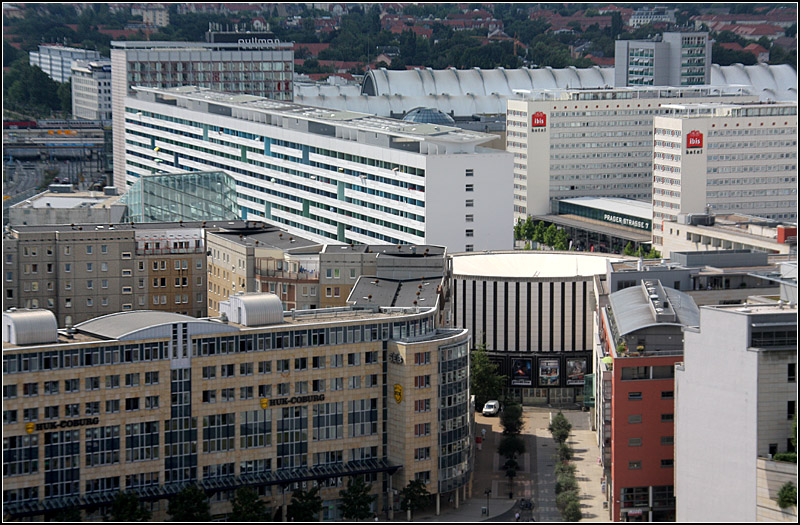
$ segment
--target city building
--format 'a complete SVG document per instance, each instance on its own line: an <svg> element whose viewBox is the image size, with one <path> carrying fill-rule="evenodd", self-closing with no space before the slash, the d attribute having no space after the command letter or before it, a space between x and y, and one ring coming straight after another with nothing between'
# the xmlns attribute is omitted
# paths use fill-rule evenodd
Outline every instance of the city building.
<svg viewBox="0 0 800 525"><path fill-rule="evenodd" d="M155 168L168 172L221 169L235 178L242 218L266 222L318 243L409 244L437 244L459 251L511 248L513 240L511 154L479 146L495 137L487 134L434 125L411 123L350 112L338 112L246 95L231 95L188 86L169 89L138 88L136 97L127 97L124 112L124 149L115 151L115 166L124 166L128 185Z"/></svg>
<svg viewBox="0 0 800 525"><path fill-rule="evenodd" d="M240 212L236 199L235 180L223 171L193 172L178 173L155 173L141 176L118 201L127 206L127 220L138 223L193 221L229 221L239 219Z"/></svg>
<svg viewBox="0 0 800 525"><path fill-rule="evenodd" d="M547 228L552 224L566 231L569 238L573 243L573 248L582 251L595 251L607 253L622 253L629 244L635 252L641 247L648 252L652 241L651 229L652 221L652 207L650 203L638 200L609 197L578 197L573 199L567 198L557 201L557 213L540 216L531 216L534 221L544 223ZM518 241L518 245L524 245L524 241Z"/></svg>
<svg viewBox="0 0 800 525"><path fill-rule="evenodd" d="M652 8L646 7L642 7L631 13L628 25L634 27L638 27L643 25L660 23L673 24L676 22L675 14L678 9L668 9L664 7L656 7Z"/></svg>
<svg viewBox="0 0 800 525"><path fill-rule="evenodd" d="M452 259L452 284L450 288L451 326L469 329L472 336L472 349L484 346L490 359L499 365L499 372L507 378L509 393L527 405L572 405L583 400L585 380L584 375L592 372L592 354L596 331L594 315L596 301L594 281L606 272L607 263L622 259L598 254L527 251L508 253L453 254Z"/></svg>
<svg viewBox="0 0 800 525"><path fill-rule="evenodd" d="M738 306L701 306L699 328L686 329L684 355L675 372L675 491L678 521L726 520L731 521L797 521L796 506L783 510L776 504L777 492L786 481L797 483L797 464L772 461L775 454L796 450L791 442L793 421L797 411L797 305L769 304L750 304ZM724 439L712 439L697 430L701 428L724 429ZM727 480L723 483L709 483L709 472L715 479ZM724 505L709 505L710 501L725 501Z"/></svg>
<svg viewBox="0 0 800 525"><path fill-rule="evenodd" d="M97 61L75 61L71 65L72 113L75 118L100 121L106 125L110 125L112 120L111 109L111 60L99 60Z"/></svg>
<svg viewBox="0 0 800 525"><path fill-rule="evenodd" d="M506 113L508 100L519 98L518 90L534 91L566 89L604 89L615 85L614 68L594 66L590 68L554 68L484 69L474 68L462 70L451 68L443 70L422 69L402 70L370 69L365 75L361 86L347 85L296 84L294 100L299 103L343 111L351 111L398 118L416 107L435 107L457 119L472 119L474 115L494 115ZM756 96L762 101L797 101L797 71L791 64L769 65L764 64L745 66L738 64L727 66L711 64L708 85L719 90L741 89Z"/></svg>
<svg viewBox="0 0 800 525"><path fill-rule="evenodd" d="M697 305L741 304L747 302L752 295L777 296L781 293L780 276L783 266L787 264L785 257L769 256L765 253L746 250L720 250L707 252L688 251L684 252L672 252L670 259L616 261L609 264L603 285L603 293L613 293L639 284L643 280L658 280L665 286L684 292L692 298Z"/></svg>
<svg viewBox="0 0 800 525"><path fill-rule="evenodd" d="M595 361L600 378L597 399L602 401L602 417L598 429L607 485L606 492L611 521L675 521L674 440L675 363L683 360L683 328L699 325L699 309L688 294L664 286L657 280L642 280L637 285L609 294L598 312L600 346Z"/></svg>
<svg viewBox="0 0 800 525"><path fill-rule="evenodd" d="M38 51L33 51L29 53L29 62L31 66L37 66L56 82L65 83L70 80L72 73L72 64L76 61L101 61L102 57L98 51L68 47L54 44L41 44Z"/></svg>
<svg viewBox="0 0 800 525"><path fill-rule="evenodd" d="M8 208L8 223L15 226L32 226L78 224L115 224L125 220L127 209L125 205L119 203L113 187L107 187L102 191L75 191L72 184L51 184L47 190L15 204Z"/></svg>
<svg viewBox="0 0 800 525"><path fill-rule="evenodd" d="M152 4L150 5L144 5L139 8L140 9L144 24L151 27L165 27L169 25L169 12L168 7L162 4Z"/></svg>
<svg viewBox="0 0 800 525"><path fill-rule="evenodd" d="M797 223L734 213L714 215L701 213L694 214L679 214L676 220L663 220L661 228L661 252L664 257L669 257L672 252L680 251L751 250L773 254L797 254Z"/></svg>
<svg viewBox="0 0 800 525"><path fill-rule="evenodd" d="M652 40L616 40L615 45L614 85L618 87L642 85L647 86L687 86L711 84L712 43L707 32L665 32Z"/></svg>
<svg viewBox="0 0 800 525"><path fill-rule="evenodd" d="M627 88L567 89L517 92L515 98L507 100L507 151L514 155L514 219L524 219L529 215L541 216L557 212L556 200L586 196L623 198L647 201L652 200L653 152L653 119L659 115L668 115L676 110L665 107L679 99L690 99L699 102L722 101L756 102L757 98L741 88L722 89L707 87L660 88L646 87Z"/></svg>
<svg viewBox="0 0 800 525"><path fill-rule="evenodd" d="M133 86L164 88L187 85L194 85L231 93L250 94L278 100L292 100L293 88L294 55L291 43L282 43L270 33L245 33L211 32L206 34L208 42L132 41L115 41L111 43L112 78L111 82L115 164L114 169L114 183L122 192L126 191L124 153L126 148L125 125L125 98L133 92Z"/></svg>
<svg viewBox="0 0 800 525"><path fill-rule="evenodd" d="M773 219L797 219L797 103L753 104L733 103L673 104L666 109L671 113L654 118L652 179L653 225L653 246L663 253L663 221L676 221L678 214L702 214L711 211L716 214L742 213Z"/></svg>
<svg viewBox="0 0 800 525"><path fill-rule="evenodd" d="M396 494L412 480L422 480L438 506L453 499L456 506L471 495L473 423L468 384L468 331L436 328L434 308L353 309L317 310L284 315L280 301L272 294L233 295L222 308L227 320L205 319L152 311L122 312L92 319L58 332L51 313L32 310L3 313L4 516L17 519L41 517L76 507L82 509L88 519L99 519L119 491L132 491L149 506L156 521L166 520L167 498L195 483L209 495L212 518L223 521L230 512L233 491L247 485L268 499L270 514L285 517L292 491L319 485L324 507L319 520L341 520L339 494L350 477L363 476L378 497L372 509L391 519L398 500Z"/></svg>
<svg viewBox="0 0 800 525"><path fill-rule="evenodd" d="M285 231L263 222L246 221L244 228L229 229L208 233L206 238L208 278L208 311L211 316L220 315L220 304L238 293L267 292L274 294L280 299L284 311L323 308L319 291L319 254L323 247L317 243L302 237L291 235ZM334 306L344 306L343 300Z"/></svg>
<svg viewBox="0 0 800 525"><path fill-rule="evenodd" d="M226 222L219 224L190 223L157 223L145 224L117 223L28 226L10 226L4 233L3 248L5 283L3 301L4 308L48 309L55 314L59 326L70 326L101 315L132 310L160 310L198 317L206 316L206 255L204 230L231 226Z"/></svg>

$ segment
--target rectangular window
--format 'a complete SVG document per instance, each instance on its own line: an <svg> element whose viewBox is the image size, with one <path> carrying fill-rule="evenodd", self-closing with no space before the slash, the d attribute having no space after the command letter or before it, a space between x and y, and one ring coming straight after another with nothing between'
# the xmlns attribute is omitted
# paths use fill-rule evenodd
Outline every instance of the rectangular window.
<svg viewBox="0 0 800 525"><path fill-rule="evenodd" d="M788 365L787 378L788 382L795 382L796 380L796 364L794 363L789 363Z"/></svg>
<svg viewBox="0 0 800 525"><path fill-rule="evenodd" d="M662 459L661 462L661 468L673 468L674 466L674 460L672 459Z"/></svg>
<svg viewBox="0 0 800 525"><path fill-rule="evenodd" d="M420 437L429 436L431 427L430 423L421 423L419 424L415 424L414 429L414 433L415 437Z"/></svg>
<svg viewBox="0 0 800 525"><path fill-rule="evenodd" d="M674 436L662 436L660 440L661 444L661 445L665 445L670 446L674 445Z"/></svg>
<svg viewBox="0 0 800 525"><path fill-rule="evenodd" d="M636 469L641 469L642 467L641 461L630 461L628 465L628 468L633 470Z"/></svg>
<svg viewBox="0 0 800 525"><path fill-rule="evenodd" d="M629 392L628 395L628 399L631 400L642 400L642 393L640 392Z"/></svg>
<svg viewBox="0 0 800 525"><path fill-rule="evenodd" d="M661 394L661 399L667 400L670 399L674 399L674 391L662 391Z"/></svg>
<svg viewBox="0 0 800 525"><path fill-rule="evenodd" d="M670 413L668 414L661 414L661 421L664 422L673 422L674 420L674 414Z"/></svg>
<svg viewBox="0 0 800 525"><path fill-rule="evenodd" d="M216 366L204 366L202 369L202 377L204 380L208 380L215 379L216 377Z"/></svg>
<svg viewBox="0 0 800 525"><path fill-rule="evenodd" d="M127 398L125 401L126 411L138 411L140 407L139 398Z"/></svg>
<svg viewBox="0 0 800 525"><path fill-rule="evenodd" d="M465 187L465 191L468 192L473 192L474 190L474 185L472 184L466 184Z"/></svg>
<svg viewBox="0 0 800 525"><path fill-rule="evenodd" d="M628 442L628 446L634 447L638 447L642 446L642 439L640 438L629 438Z"/></svg>
<svg viewBox="0 0 800 525"><path fill-rule="evenodd" d="M628 418L628 423L631 424L637 424L642 422L642 416L640 415L629 415Z"/></svg>

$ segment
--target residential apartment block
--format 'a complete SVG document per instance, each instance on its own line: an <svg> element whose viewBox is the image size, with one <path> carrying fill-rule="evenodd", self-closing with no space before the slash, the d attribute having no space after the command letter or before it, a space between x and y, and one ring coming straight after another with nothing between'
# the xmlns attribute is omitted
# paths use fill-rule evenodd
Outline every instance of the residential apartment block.
<svg viewBox="0 0 800 525"><path fill-rule="evenodd" d="M265 222L316 242L446 245L450 250L463 251L511 247L512 241L512 155L479 146L495 138L491 135L435 125L405 122L362 114L327 110L245 95L232 95L189 86L170 89L137 88L137 96L125 98L123 149L115 149L115 166L124 166L127 185L155 169L167 172L221 169L235 178L243 218Z"/></svg>
<svg viewBox="0 0 800 525"><path fill-rule="evenodd" d="M664 245L662 222L676 220L679 214L702 214L710 211L716 214L742 213L772 219L797 219L797 103L753 104L700 104L674 104L668 107L669 115L654 117L653 176L653 247L661 252Z"/></svg>
<svg viewBox="0 0 800 525"><path fill-rule="evenodd" d="M602 356L597 363L599 394L598 398L603 414L599 427L601 451L605 460L608 505L611 521L675 521L674 441L675 363L683 358L683 327L699 325L699 309L688 294L664 286L657 280L643 280L636 285L610 294L604 306L599 309L600 336Z"/></svg>
<svg viewBox="0 0 800 525"><path fill-rule="evenodd" d="M314 310L284 317L280 299L270 294L233 295L222 307L229 321L223 322L171 313L140 311L106 315L77 324L73 331L57 331L51 313L31 310L3 313L4 516L20 519L41 517L73 506L83 510L86 519L97 519L120 490L134 492L149 506L156 521L166 519L167 498L183 487L197 484L209 495L213 519L224 519L230 511L233 491L247 485L268 499L270 513L285 516L292 492L305 484L317 484L323 504L320 520L340 520L339 493L350 477L363 476L378 497L371 510L387 509L391 521L397 492L414 479L422 480L437 502L469 498L473 465L472 407L468 396L468 331L438 329L435 324L435 308Z"/></svg>
<svg viewBox="0 0 800 525"><path fill-rule="evenodd" d="M712 44L707 32L665 32L652 40L616 40L615 45L615 66L614 79L616 87L641 85L646 86L686 86L711 84ZM630 24L635 25L633 15Z"/></svg>
<svg viewBox="0 0 800 525"><path fill-rule="evenodd" d="M541 216L558 212L556 200L586 196L599 197L614 197L650 201L652 197L653 139L653 121L656 116L672 114L675 110L666 106L680 99L690 99L698 102L727 101L755 102L758 98L740 90L702 87L666 88L630 88L571 90L567 89L534 91L527 93L518 92L519 98L508 100L507 121L507 151L514 156L514 220L532 215Z"/></svg>
<svg viewBox="0 0 800 525"><path fill-rule="evenodd" d="M29 57L29 62L31 66L37 66L41 69L53 80L60 83L64 83L70 80L72 73L72 64L76 61L99 61L103 59L97 50L92 50L68 47L54 44L42 44L37 51L30 52Z"/></svg>
<svg viewBox="0 0 800 525"><path fill-rule="evenodd" d="M3 236L3 261L5 279L4 308L41 308L53 311L60 327L70 326L101 315L132 310L157 310L201 317L206 316L206 258L203 224L175 223L137 225L125 224L93 224L57 226L13 226Z"/></svg>
<svg viewBox="0 0 800 525"><path fill-rule="evenodd" d="M133 93L134 85L158 88L192 85L233 93L256 95L278 100L292 100L293 88L294 54L291 43L282 43L271 35L243 33L207 33L208 42L119 41L111 43L113 132L113 146L115 154L114 185L124 192L126 188L124 157L125 147L125 97Z"/></svg>
<svg viewBox="0 0 800 525"><path fill-rule="evenodd" d="M797 508L780 509L775 501L779 489L787 480L797 484L797 464L772 461L775 454L796 450L791 442L793 421L797 410L797 305L771 304L700 307L700 327L686 330L684 356L675 373L675 492L677 503L677 520L780 521L797 521ZM698 428L724 429L724 439L709 440ZM708 483L710 472L726 483ZM708 501L725 501L724 505L709 508Z"/></svg>
<svg viewBox="0 0 800 525"><path fill-rule="evenodd" d="M110 124L112 119L111 112L111 62L107 60L100 60L96 61L76 61L71 64L72 113L75 118L101 121L105 124Z"/></svg>

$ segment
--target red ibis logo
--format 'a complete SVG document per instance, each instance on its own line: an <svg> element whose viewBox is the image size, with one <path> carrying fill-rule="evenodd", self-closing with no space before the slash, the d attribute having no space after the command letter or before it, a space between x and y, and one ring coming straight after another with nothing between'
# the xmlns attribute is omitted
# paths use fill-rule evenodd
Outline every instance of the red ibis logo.
<svg viewBox="0 0 800 525"><path fill-rule="evenodd" d="M532 115L532 127L546 127L546 115L542 112L537 112Z"/></svg>
<svg viewBox="0 0 800 525"><path fill-rule="evenodd" d="M703 134L696 130L687 133L687 137L686 148L703 148Z"/></svg>

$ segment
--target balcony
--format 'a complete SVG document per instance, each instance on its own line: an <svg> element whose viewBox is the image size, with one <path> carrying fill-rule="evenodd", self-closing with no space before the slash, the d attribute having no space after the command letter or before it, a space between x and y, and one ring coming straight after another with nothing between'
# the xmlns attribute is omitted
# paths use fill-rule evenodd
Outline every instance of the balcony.
<svg viewBox="0 0 800 525"><path fill-rule="evenodd" d="M136 255L171 255L194 254L201 254L205 253L205 248L201 246L199 247L177 248L178 247L168 248L136 248Z"/></svg>
<svg viewBox="0 0 800 525"><path fill-rule="evenodd" d="M305 281L310 281L319 282L319 273L314 271L308 271L294 272L278 270L255 268L255 276L268 280Z"/></svg>

